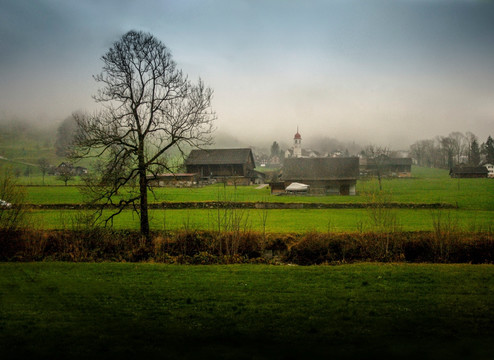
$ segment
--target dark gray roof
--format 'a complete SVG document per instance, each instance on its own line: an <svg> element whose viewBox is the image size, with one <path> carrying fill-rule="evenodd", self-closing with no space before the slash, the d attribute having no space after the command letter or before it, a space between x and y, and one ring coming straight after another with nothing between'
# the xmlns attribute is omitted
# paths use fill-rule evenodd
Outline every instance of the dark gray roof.
<svg viewBox="0 0 494 360"><path fill-rule="evenodd" d="M458 165L460 166L456 166L451 169L450 173L457 174L488 174L488 169L484 166L468 166Z"/></svg>
<svg viewBox="0 0 494 360"><path fill-rule="evenodd" d="M410 158L389 158L385 157L380 163L381 165L386 166L393 166L402 165L411 166L412 164L412 159ZM360 165L367 166L375 166L376 162L374 158L362 158L364 159L360 159Z"/></svg>
<svg viewBox="0 0 494 360"><path fill-rule="evenodd" d="M196 150L192 150L185 162L186 165L209 165L216 164L214 165L235 164L244 164L248 162L250 156L254 168L255 166L254 160L251 148L235 148L233 149L214 149Z"/></svg>
<svg viewBox="0 0 494 360"><path fill-rule="evenodd" d="M332 180L353 179L357 179L359 174L359 158L355 157L350 157L346 158L288 158L284 160L282 180Z"/></svg>

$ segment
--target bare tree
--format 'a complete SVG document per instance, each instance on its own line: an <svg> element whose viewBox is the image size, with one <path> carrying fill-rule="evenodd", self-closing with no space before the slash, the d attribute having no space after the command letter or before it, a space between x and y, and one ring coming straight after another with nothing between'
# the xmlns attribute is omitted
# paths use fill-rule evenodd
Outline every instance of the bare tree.
<svg viewBox="0 0 494 360"><path fill-rule="evenodd" d="M441 136L438 139L438 140L440 144L443 155L443 167L450 169L454 166L454 162L455 146L451 137L447 137Z"/></svg>
<svg viewBox="0 0 494 360"><path fill-rule="evenodd" d="M50 169L50 165L47 159L45 158L40 158L37 163L38 163L38 166L42 174L42 182L44 186L45 184L45 176L49 169Z"/></svg>
<svg viewBox="0 0 494 360"><path fill-rule="evenodd" d="M468 145L467 139L464 134L461 133L456 131L449 134L450 142L453 152L456 164L458 164L462 162L462 158L465 153L467 149Z"/></svg>
<svg viewBox="0 0 494 360"><path fill-rule="evenodd" d="M69 181L73 180L74 176L73 172L73 168L70 166L66 166L58 169L58 173L57 180L65 182L64 183L66 187L68 182Z"/></svg>
<svg viewBox="0 0 494 360"><path fill-rule="evenodd" d="M99 181L94 181L100 188L93 186L93 200L117 206L117 210L104 221L109 222L129 204L140 214L140 231L143 236L149 237L148 199L148 174L155 175L158 169L170 169L165 155L170 151L177 148L183 154L182 145L196 147L211 143L211 136L215 115L211 108L212 90L204 85L200 78L197 84L192 84L182 72L178 70L167 47L151 34L131 30L120 38L102 57L104 64L102 72L94 78L102 85L94 99L103 105L103 110L96 115L77 116L78 131L76 137L74 158L97 156L101 163ZM114 196L122 187L136 183L136 191L122 191L117 201Z"/></svg>
<svg viewBox="0 0 494 360"><path fill-rule="evenodd" d="M369 145L365 149L365 153L369 160L371 160L375 168L375 172L377 176L378 180L379 186L380 191L382 191L382 178L385 165L389 163L390 151L387 147Z"/></svg>

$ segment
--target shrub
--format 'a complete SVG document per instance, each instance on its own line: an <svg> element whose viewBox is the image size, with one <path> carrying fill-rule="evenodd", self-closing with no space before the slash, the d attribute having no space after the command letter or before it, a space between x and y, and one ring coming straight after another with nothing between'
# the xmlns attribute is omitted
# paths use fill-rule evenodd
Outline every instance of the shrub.
<svg viewBox="0 0 494 360"><path fill-rule="evenodd" d="M297 264L304 265L321 264L329 261L331 257L329 246L329 239L325 236L316 232L309 232L301 240L290 247L288 252L285 257L286 261L292 262Z"/></svg>
<svg viewBox="0 0 494 360"><path fill-rule="evenodd" d="M384 257L378 233L346 233L342 234L310 232L304 235L282 234L269 234L264 241L262 233L248 232L240 234L229 232L220 233L205 231L183 231L152 234L152 241L148 241L136 231L116 231L100 228L76 231L70 230L56 231L0 230L0 261L40 261L47 260L70 261L129 261L133 262L150 261L170 263L199 264L266 263L280 263L273 255L281 255L281 261L303 265L322 264L327 263L334 264L361 261L451 262L472 263L494 263L494 235L490 232L453 232L443 239L439 248L436 232L397 232L390 235L388 252ZM235 249L229 248L227 244L234 236L238 244ZM264 250L270 250L272 254L265 254Z"/></svg>

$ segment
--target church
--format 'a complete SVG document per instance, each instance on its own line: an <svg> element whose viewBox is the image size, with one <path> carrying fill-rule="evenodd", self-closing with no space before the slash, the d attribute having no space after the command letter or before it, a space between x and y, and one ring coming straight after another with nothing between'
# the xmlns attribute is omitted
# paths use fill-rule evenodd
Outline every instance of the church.
<svg viewBox="0 0 494 360"><path fill-rule="evenodd" d="M320 157L320 154L316 151L309 149L302 149L302 144L301 146L302 139L301 135L299 132L299 130L297 126L297 131L295 135L294 136L294 143L293 147L290 148L285 151L285 158L292 158L315 157Z"/></svg>

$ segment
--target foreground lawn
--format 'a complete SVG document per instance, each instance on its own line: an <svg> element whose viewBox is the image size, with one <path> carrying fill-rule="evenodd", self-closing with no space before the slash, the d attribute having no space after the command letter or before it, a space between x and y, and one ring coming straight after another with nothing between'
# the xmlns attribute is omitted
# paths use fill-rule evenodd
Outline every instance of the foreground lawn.
<svg viewBox="0 0 494 360"><path fill-rule="evenodd" d="M168 230L187 229L218 230L218 222L221 230L227 230L226 226L231 225L234 220L241 231L248 230L263 231L265 225L265 231L273 233L284 233L289 232L302 233L315 230L324 232L328 231L345 232L368 231L375 230L371 217L375 212L367 209L293 209L271 210L252 209L248 210L226 210L222 209L198 210L150 210L150 225L153 230ZM399 230L410 231L433 230L432 216L440 216L442 224L450 230L487 231L494 230L493 211L458 210L428 210L394 209L384 216L395 217ZM37 210L29 212L30 227L44 229L72 229L82 222L84 212L76 210ZM115 229L139 229L139 218L136 213L128 210L114 218L113 225ZM109 211L104 214L110 215Z"/></svg>
<svg viewBox="0 0 494 360"><path fill-rule="evenodd" d="M3 358L73 357L86 358L124 357L199 358L305 358L309 357L364 358L488 359L492 354L494 335L494 265L400 265L361 264L332 267L248 266L176 266L152 264L103 263L99 264L51 263L2 263L0 267L0 346Z"/></svg>

